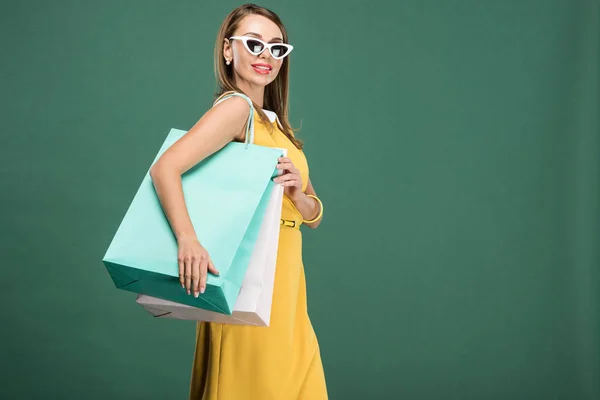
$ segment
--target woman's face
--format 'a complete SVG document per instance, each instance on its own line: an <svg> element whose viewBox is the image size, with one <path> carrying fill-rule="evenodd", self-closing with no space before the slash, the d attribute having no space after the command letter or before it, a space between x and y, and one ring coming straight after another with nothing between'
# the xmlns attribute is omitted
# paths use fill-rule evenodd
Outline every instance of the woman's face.
<svg viewBox="0 0 600 400"><path fill-rule="evenodd" d="M250 53L246 48L242 40L238 39L229 40L227 37L224 44L224 56L226 60L230 60L231 64L226 68L234 68L236 80L239 87L240 79L247 84L254 86L260 86L264 87L271 83L277 76L284 59L274 59L268 48L257 56ZM283 36L281 31L275 23L267 18L259 15L248 15L241 20L237 29L232 36L240 37L242 36L256 38L267 43L283 43Z"/></svg>

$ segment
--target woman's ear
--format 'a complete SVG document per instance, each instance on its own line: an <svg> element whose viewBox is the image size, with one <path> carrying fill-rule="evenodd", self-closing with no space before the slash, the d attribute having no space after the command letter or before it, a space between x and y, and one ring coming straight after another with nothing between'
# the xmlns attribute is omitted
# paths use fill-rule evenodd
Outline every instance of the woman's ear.
<svg viewBox="0 0 600 400"><path fill-rule="evenodd" d="M232 52L231 45L230 41L226 38L224 39L223 48L223 54L226 62L231 62L233 58Z"/></svg>

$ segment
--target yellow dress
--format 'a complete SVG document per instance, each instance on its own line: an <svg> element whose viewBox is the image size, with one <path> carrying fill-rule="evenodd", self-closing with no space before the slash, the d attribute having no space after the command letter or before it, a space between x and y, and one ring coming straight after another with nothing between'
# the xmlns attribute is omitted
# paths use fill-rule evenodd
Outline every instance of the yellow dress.
<svg viewBox="0 0 600 400"><path fill-rule="evenodd" d="M328 398L325 379L318 342L307 312L306 284L302 256L302 232L297 228L281 226L277 259L270 327L259 327L198 322L196 330L196 343L190 387L190 400L323 400ZM306 190L309 174L307 161L302 151L297 149L279 128L276 121L272 122L274 130L271 134L255 112L255 143L264 146L284 148L288 149L288 156L300 171L304 190ZM282 210L282 219L293 220L299 225L302 221L302 217L288 198L284 196Z"/></svg>

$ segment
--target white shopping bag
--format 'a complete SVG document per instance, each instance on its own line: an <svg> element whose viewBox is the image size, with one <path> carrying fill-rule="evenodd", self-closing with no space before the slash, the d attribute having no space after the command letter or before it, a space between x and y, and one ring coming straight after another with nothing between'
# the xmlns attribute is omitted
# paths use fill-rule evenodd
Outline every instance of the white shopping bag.
<svg viewBox="0 0 600 400"><path fill-rule="evenodd" d="M283 186L271 182L274 186L254 250L236 302L231 316L145 295L139 293L135 301L155 317L185 320L206 321L229 324L263 326L269 326L278 247L283 196Z"/></svg>

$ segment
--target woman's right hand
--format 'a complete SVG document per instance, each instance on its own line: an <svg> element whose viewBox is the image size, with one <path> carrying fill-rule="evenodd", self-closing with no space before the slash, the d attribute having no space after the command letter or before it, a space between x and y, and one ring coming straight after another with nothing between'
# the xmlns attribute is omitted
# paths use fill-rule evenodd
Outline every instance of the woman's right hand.
<svg viewBox="0 0 600 400"><path fill-rule="evenodd" d="M178 239L178 255L179 277L182 288L186 289L188 295L194 292L194 297L198 297L200 293L204 293L206 287L207 275L207 271L219 276L218 272L211 260L207 250L201 245L197 238L185 237Z"/></svg>

